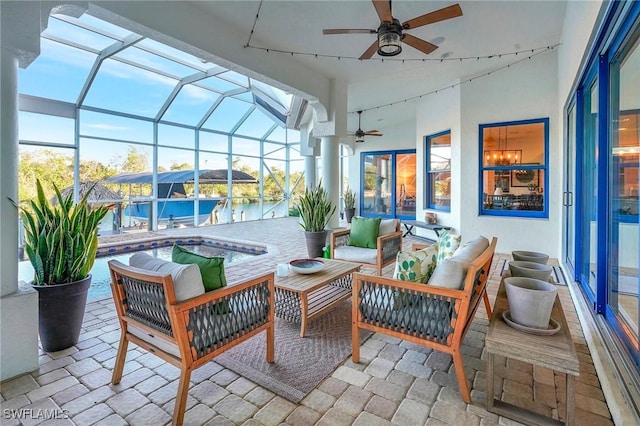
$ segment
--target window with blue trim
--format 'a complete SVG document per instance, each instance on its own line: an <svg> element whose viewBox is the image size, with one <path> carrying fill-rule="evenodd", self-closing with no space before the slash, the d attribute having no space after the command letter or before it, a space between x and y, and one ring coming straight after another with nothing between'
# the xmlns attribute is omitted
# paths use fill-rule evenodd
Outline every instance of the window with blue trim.
<svg viewBox="0 0 640 426"><path fill-rule="evenodd" d="M484 215L530 217L548 217L548 162L549 118L479 125L480 140L480 212Z"/></svg>
<svg viewBox="0 0 640 426"><path fill-rule="evenodd" d="M425 208L450 212L451 192L451 131L447 130L430 136L426 136L425 141L426 162L425 185L426 190L425 203Z"/></svg>

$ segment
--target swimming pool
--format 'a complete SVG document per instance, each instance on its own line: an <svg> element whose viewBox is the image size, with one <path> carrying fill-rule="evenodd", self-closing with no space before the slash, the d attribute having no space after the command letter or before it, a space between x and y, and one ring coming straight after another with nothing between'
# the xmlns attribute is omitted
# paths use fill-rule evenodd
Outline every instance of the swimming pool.
<svg viewBox="0 0 640 426"><path fill-rule="evenodd" d="M204 238L200 237L187 237L183 238L171 238L151 239L127 243L113 243L99 247L98 254L91 272L92 280L87 299L88 302L99 300L111 296L110 277L107 261L114 259L127 265L130 256L135 252L143 252L164 260L171 260L171 256L173 244L177 243L191 251L207 256L225 256L225 265L242 261L255 256L267 253L267 248L256 244L243 243L226 240ZM27 282L32 282L34 271L29 261L19 262L18 279Z"/></svg>

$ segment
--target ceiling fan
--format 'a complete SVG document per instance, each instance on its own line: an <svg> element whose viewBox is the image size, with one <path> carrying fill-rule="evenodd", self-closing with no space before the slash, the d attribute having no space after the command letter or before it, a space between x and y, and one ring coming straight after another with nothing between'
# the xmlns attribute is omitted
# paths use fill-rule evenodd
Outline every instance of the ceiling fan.
<svg viewBox="0 0 640 426"><path fill-rule="evenodd" d="M356 143L360 143L364 142L365 135L366 136L384 136L377 130L363 131L361 128L361 115L363 111L358 111L358 130L351 134L351 135L355 135L355 141Z"/></svg>
<svg viewBox="0 0 640 426"><path fill-rule="evenodd" d="M393 17L391 13L391 0L372 0L375 9L380 19L380 24L377 30L369 29L323 29L323 35L342 34L377 34L377 40L360 56L359 60L370 59L376 52L382 56L395 56L402 52L401 41L428 55L439 47L438 46L407 33L404 31L426 25L457 17L463 14L459 4L452 5L414 18L406 21L401 24L399 20Z"/></svg>

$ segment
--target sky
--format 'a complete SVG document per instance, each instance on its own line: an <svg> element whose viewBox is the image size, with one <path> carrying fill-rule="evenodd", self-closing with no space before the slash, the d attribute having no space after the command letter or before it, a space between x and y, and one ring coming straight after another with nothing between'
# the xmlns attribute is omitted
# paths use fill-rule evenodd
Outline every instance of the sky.
<svg viewBox="0 0 640 426"><path fill-rule="evenodd" d="M143 39L103 61L82 102L83 106L112 110L153 120L157 116L182 78L205 72L213 75L199 81L199 86L188 84L182 87L162 115L162 119L190 126L202 124L202 128L226 133L234 129L242 118L246 119L235 131L232 141L232 156L242 155L259 156L259 145L257 141L241 137L265 138L279 142L299 142L299 132L274 125L274 120L254 106L248 78L150 39ZM64 16L52 16L42 39L40 56L28 67L19 71L19 93L76 104L100 51L133 33L85 14L76 20L89 28L81 28L68 22L77 19ZM153 132L153 122L82 109L79 114L80 150L81 159L99 161L106 164L126 154L129 145L134 145L139 152L152 152ZM21 111L20 116L20 140L74 146L75 122L72 118L49 116ZM158 149L158 165L168 168L173 163L194 163L194 153L186 150L195 148L195 133L193 129L160 124L158 128L158 143L169 147ZM205 153L200 155L200 168L227 168L228 136L205 132L200 132L200 150L216 151L223 154ZM291 95L256 81L254 85L286 107L291 100ZM274 165L285 158L280 146L273 145L264 147ZM145 50L156 51L174 57L175 62ZM291 163L292 170L302 170L303 161ZM215 103L219 103L208 119L200 123ZM220 92L234 91L232 96L224 97ZM61 107L59 111L74 111L72 104L70 110ZM105 138L120 142L106 142ZM243 164L253 163L248 158Z"/></svg>

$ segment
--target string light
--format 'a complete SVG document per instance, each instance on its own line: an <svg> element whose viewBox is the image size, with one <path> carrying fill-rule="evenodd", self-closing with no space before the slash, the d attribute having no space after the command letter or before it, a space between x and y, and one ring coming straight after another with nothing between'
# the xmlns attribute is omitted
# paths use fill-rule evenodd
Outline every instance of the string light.
<svg viewBox="0 0 640 426"><path fill-rule="evenodd" d="M399 62L403 63L418 62L425 62L429 61L442 63L446 61L456 61L460 62L467 61L478 61L481 59L497 59L508 56L516 56L520 53L536 52L534 55L559 46L559 42L555 45L504 53L492 54L481 56L450 57L446 58L389 58L391 57L383 58L373 57L366 60L369 61L377 61L382 63L387 62ZM263 51L269 53L274 53L285 54L293 56L309 56L317 58L329 58L341 60L342 59L364 61L360 57L352 56L342 56L326 54L286 50L262 47L252 45L248 42L245 47Z"/></svg>
<svg viewBox="0 0 640 426"><path fill-rule="evenodd" d="M377 106L368 108L359 108L359 111L366 111L388 107L420 99L424 96L432 94L436 94L440 91L459 86L465 83L469 83L477 79L491 75L493 73L500 71L527 60L533 59L534 57L552 50L559 46L559 44L547 47L543 50L525 58L520 59L516 61L501 67L470 78L455 84L444 86L438 89L408 98ZM356 113L356 111L352 111L348 113Z"/></svg>

